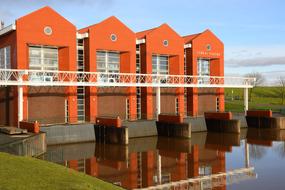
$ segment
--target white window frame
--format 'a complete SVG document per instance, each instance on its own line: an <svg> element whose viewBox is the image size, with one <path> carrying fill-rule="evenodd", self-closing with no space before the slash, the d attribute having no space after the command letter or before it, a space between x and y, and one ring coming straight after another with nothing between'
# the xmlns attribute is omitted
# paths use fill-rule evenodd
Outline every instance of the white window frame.
<svg viewBox="0 0 285 190"><path fill-rule="evenodd" d="M3 69L11 69L11 48L10 46L6 46L2 48L0 48L0 68Z"/></svg>
<svg viewBox="0 0 285 190"><path fill-rule="evenodd" d="M168 75L169 73L169 56L167 55L163 55L153 54L152 56L152 74L164 74ZM162 57L166 57L167 59L166 58L167 62L167 70L164 71L167 73L161 73L160 66L162 58ZM153 71L154 70L153 65L154 65L153 62L154 57L156 57L156 65L155 63L156 67L156 72Z"/></svg>
<svg viewBox="0 0 285 190"><path fill-rule="evenodd" d="M130 118L130 99L128 98L126 98L126 120L129 120Z"/></svg>
<svg viewBox="0 0 285 190"><path fill-rule="evenodd" d="M41 69L38 70L58 70L59 68L59 62L58 49L57 47L49 46L44 46L30 45L29 48L29 68L33 67L37 67ZM55 55L56 55L55 61L56 59L57 63L56 65L51 65L49 66L45 64L45 60L51 58L46 58L44 57L45 53L44 51L50 49L57 50ZM37 57L31 57L31 53L30 52L32 48L39 48L40 52L40 64L31 64L31 59L35 58Z"/></svg>
<svg viewBox="0 0 285 190"><path fill-rule="evenodd" d="M85 122L85 87L81 86L78 86L77 89L77 113L78 121L81 122ZM79 100L83 102L81 104L79 101ZM81 92L78 91L81 90ZM82 112L81 113L81 114L78 113Z"/></svg>
<svg viewBox="0 0 285 190"><path fill-rule="evenodd" d="M216 112L219 112L220 110L220 99L218 95L216 98Z"/></svg>
<svg viewBox="0 0 285 190"><path fill-rule="evenodd" d="M140 53L140 45L136 45L136 73L139 73L137 74L141 73L141 68Z"/></svg>
<svg viewBox="0 0 285 190"><path fill-rule="evenodd" d="M197 67L198 83L201 84L205 84L209 83L210 79L210 66L211 60L206 58L198 58L197 61ZM203 65L204 61L207 61L208 63L208 73L206 73L206 74L202 72ZM199 78L200 77L202 78Z"/></svg>
<svg viewBox="0 0 285 190"><path fill-rule="evenodd" d="M175 114L178 115L179 113L179 100L177 96L175 99Z"/></svg>
<svg viewBox="0 0 285 190"><path fill-rule="evenodd" d="M97 72L99 70L104 70L103 72L109 73L119 73L120 71L120 52L114 51L108 51L102 50L98 50L96 53L96 63L97 63L96 65L97 69L96 67ZM112 69L113 71L109 71L111 70L110 67L109 58L111 53L117 53L118 55L118 69L115 70L115 72L114 71L114 69ZM105 67L103 68L98 68L98 63L97 59L98 53L104 53L104 59L105 65L104 63Z"/></svg>
<svg viewBox="0 0 285 190"><path fill-rule="evenodd" d="M141 119L141 87L137 87L136 89L137 99L137 119Z"/></svg>

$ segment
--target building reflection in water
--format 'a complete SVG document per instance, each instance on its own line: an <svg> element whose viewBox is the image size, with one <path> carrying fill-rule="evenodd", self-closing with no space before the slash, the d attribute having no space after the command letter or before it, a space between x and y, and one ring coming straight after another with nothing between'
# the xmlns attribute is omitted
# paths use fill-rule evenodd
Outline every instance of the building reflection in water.
<svg viewBox="0 0 285 190"><path fill-rule="evenodd" d="M73 169L118 185L128 189L136 189L149 187L155 189L159 188L164 189L209 189L222 190L226 189L226 185L244 180L257 178L253 167L250 167L249 158L250 148L248 144L259 143L263 144L261 139L256 139L250 130L247 136L248 140L243 140L244 158L244 167L229 171L226 171L226 153L231 153L234 146L240 147L241 135L231 134L201 133L193 136L191 140L170 138L154 137L131 139L128 146L117 145L88 143L48 147L48 151L44 159L61 164Z"/></svg>

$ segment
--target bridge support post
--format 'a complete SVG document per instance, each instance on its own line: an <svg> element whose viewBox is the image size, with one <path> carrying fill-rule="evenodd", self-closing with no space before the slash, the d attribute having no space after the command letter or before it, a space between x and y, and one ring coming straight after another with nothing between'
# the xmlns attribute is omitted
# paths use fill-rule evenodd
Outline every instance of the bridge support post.
<svg viewBox="0 0 285 190"><path fill-rule="evenodd" d="M23 86L18 86L18 127L20 127L20 123L23 119Z"/></svg>
<svg viewBox="0 0 285 190"><path fill-rule="evenodd" d="M161 94L160 89L160 87L156 87L156 116L158 121L158 117L161 112L160 103L161 103L160 98Z"/></svg>
<svg viewBox="0 0 285 190"><path fill-rule="evenodd" d="M249 146L247 142L247 140L245 140L245 165L247 169L249 166L249 147L247 146Z"/></svg>
<svg viewBox="0 0 285 190"><path fill-rule="evenodd" d="M244 88L244 108L245 114L248 109L248 88Z"/></svg>
<svg viewBox="0 0 285 190"><path fill-rule="evenodd" d="M157 172L158 180L158 184L161 184L162 180L161 165L161 156L159 155L159 151L157 151Z"/></svg>

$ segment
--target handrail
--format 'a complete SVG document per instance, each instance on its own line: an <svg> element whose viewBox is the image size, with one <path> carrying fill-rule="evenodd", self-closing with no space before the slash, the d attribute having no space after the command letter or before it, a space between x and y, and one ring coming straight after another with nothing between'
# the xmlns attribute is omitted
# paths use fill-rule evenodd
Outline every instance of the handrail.
<svg viewBox="0 0 285 190"><path fill-rule="evenodd" d="M215 76L203 76L181 75L144 74L128 73L117 73L95 72L60 71L44 70L46 71L38 70L12 69L0 69L0 85L5 86L80 86L117 87L115 86L128 87L136 86L145 87L197 87L201 88L203 87L212 88L210 87L219 88L217 87L226 88L252 88L255 82L255 78L243 77Z"/></svg>

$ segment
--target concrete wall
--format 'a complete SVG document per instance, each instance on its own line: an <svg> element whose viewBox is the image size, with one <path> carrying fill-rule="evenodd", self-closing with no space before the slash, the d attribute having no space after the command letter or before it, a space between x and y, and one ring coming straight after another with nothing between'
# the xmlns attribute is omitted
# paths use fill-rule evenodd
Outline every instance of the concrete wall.
<svg viewBox="0 0 285 190"><path fill-rule="evenodd" d="M50 127L41 127L41 131L45 132L46 133L47 145L63 144L72 143L86 142L91 141L95 141L95 136L94 125L92 124L81 124L76 125L57 125Z"/></svg>
<svg viewBox="0 0 285 190"><path fill-rule="evenodd" d="M129 122L126 121L121 125L129 127L128 128L129 136L129 138L143 137L152 136L157 136L157 132L155 120L141 120L139 121L133 122Z"/></svg>

